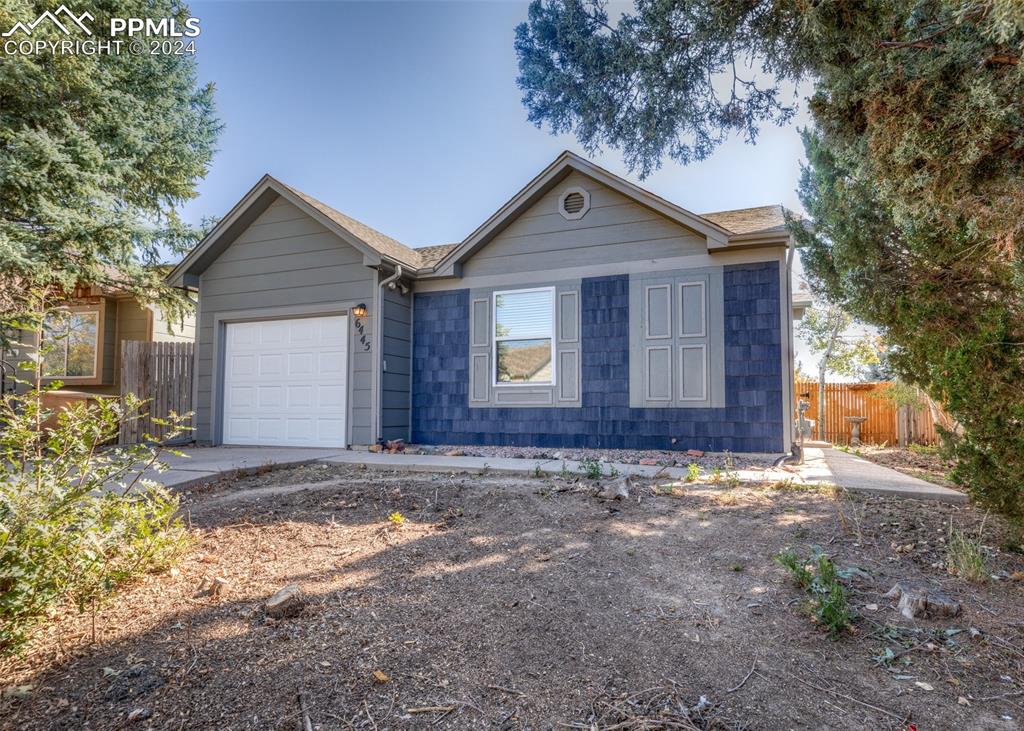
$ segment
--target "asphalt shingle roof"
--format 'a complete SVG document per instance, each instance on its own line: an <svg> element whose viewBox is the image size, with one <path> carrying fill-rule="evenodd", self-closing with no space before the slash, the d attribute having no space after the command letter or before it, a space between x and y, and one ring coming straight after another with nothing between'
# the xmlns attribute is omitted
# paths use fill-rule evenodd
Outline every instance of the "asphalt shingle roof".
<svg viewBox="0 0 1024 731"><path fill-rule="evenodd" d="M414 268L419 268L423 266L419 253L415 250L365 224L342 213L322 202L292 187L282 183L290 191L356 237L361 240L381 254Z"/></svg>
<svg viewBox="0 0 1024 731"><path fill-rule="evenodd" d="M780 205L764 206L701 214L702 217L711 221L735 234L747 234L778 229L785 227L784 207Z"/></svg>
<svg viewBox="0 0 1024 731"><path fill-rule="evenodd" d="M411 248L373 228L290 186L280 183L291 192L337 224L381 254L415 269L433 267L452 250L461 244L455 243ZM701 214L701 216L734 234L746 234L783 229L785 225L784 208L778 204L758 207L739 209Z"/></svg>

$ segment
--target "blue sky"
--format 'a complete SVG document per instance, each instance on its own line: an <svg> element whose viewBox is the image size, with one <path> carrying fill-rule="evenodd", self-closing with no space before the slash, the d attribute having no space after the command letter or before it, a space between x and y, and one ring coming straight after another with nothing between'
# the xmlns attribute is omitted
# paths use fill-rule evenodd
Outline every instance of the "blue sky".
<svg viewBox="0 0 1024 731"><path fill-rule="evenodd" d="M192 14L201 19L202 32L197 44L200 79L216 82L218 114L225 125L212 169L185 213L190 220L225 213L265 171L411 246L460 241L564 149L584 152L570 136L554 136L528 123L515 82L517 69L513 43L514 27L526 18L526 2L199 2L191 3ZM734 138L707 161L685 167L669 163L641 184L690 210L701 212L776 203L799 209L795 191L802 151L796 126L764 128L756 147ZM601 165L633 179L616 152L608 150L594 158Z"/></svg>
<svg viewBox="0 0 1024 731"><path fill-rule="evenodd" d="M200 80L216 83L218 114L225 126L210 173L199 187L199 197L185 207L186 218L197 224L203 216L223 216L266 172L413 247L461 241L564 149L586 154L571 136L555 136L528 123L516 84L517 68L513 46L514 28L527 17L527 2L197 2L190 4L192 14L202 20L197 52ZM801 211L795 192L803 153L797 130L808 118L802 113L787 127L765 126L755 146L733 137L706 161L684 167L671 162L642 182L629 172L614 149L592 156L592 160L697 213L776 203ZM798 342L797 356L806 370L814 360L805 345ZM612 12L632 7L621 3Z"/></svg>

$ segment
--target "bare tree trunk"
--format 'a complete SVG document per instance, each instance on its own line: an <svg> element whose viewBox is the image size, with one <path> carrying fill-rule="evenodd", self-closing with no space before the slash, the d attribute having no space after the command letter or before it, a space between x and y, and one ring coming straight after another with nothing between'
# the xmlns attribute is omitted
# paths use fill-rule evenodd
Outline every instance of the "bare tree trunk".
<svg viewBox="0 0 1024 731"><path fill-rule="evenodd" d="M817 432L819 441L827 441L828 437L825 424L826 414L826 375L834 347L842 329L842 322L837 319L835 323L819 365Z"/></svg>

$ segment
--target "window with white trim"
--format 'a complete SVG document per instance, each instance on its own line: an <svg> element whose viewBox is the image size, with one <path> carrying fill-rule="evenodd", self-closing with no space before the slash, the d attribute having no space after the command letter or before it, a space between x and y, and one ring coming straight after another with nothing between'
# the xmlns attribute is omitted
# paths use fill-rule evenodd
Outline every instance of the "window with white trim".
<svg viewBox="0 0 1024 731"><path fill-rule="evenodd" d="M44 322L43 340L45 352L43 356L43 375L48 378L91 378L96 376L99 323L99 311L94 310L51 313Z"/></svg>
<svg viewBox="0 0 1024 731"><path fill-rule="evenodd" d="M494 386L524 384L555 384L554 356L555 287L540 288L494 292L493 296L494 350Z"/></svg>

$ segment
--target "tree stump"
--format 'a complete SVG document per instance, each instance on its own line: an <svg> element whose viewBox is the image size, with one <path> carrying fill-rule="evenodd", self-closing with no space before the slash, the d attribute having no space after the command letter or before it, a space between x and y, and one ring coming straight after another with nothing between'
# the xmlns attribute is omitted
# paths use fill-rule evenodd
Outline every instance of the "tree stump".
<svg viewBox="0 0 1024 731"><path fill-rule="evenodd" d="M906 618L913 619L920 615L931 617L954 617L960 614L962 608L961 604L943 593L920 586L899 581L890 591L885 594L885 598L898 600L897 608Z"/></svg>

